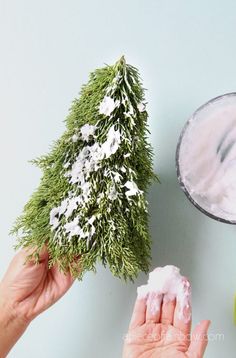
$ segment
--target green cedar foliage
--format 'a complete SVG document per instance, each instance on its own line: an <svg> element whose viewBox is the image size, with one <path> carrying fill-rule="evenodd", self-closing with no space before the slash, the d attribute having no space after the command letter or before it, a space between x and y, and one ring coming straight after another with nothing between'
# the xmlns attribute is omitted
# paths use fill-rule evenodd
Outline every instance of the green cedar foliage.
<svg viewBox="0 0 236 358"><path fill-rule="evenodd" d="M152 169L153 152L147 137L148 132L144 93L138 70L127 63L123 57L114 65L95 70L90 76L89 82L83 86L79 98L73 101L66 123L66 130L60 139L55 142L50 153L33 161L43 172L39 186L25 206L23 213L16 221L11 233L17 235L17 247L30 247L33 252L30 258L37 262L41 250L46 243L49 253L49 267L57 264L65 272L69 269L74 277L81 279L84 273L89 270L95 271L97 261L109 266L112 274L120 278L133 280L140 271L148 272L150 257L150 240L148 228L148 214L146 196L150 183L157 178Z"/></svg>

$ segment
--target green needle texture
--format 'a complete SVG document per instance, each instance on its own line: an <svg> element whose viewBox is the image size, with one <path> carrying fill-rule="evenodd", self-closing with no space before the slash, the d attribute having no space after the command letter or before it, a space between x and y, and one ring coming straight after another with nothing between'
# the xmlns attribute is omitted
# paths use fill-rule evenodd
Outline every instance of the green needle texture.
<svg viewBox="0 0 236 358"><path fill-rule="evenodd" d="M53 145L49 153L32 161L36 165L43 171L39 185L25 206L22 214L16 221L11 233L17 236L17 247L31 248L29 258L38 262L40 252L46 244L49 254L49 268L56 264L64 272L70 271L75 278L81 279L86 271L96 271L96 263L101 262L104 266L108 266L114 276L127 280L133 280L140 271L148 272L150 260L150 236L148 226L148 204L146 197L149 186L153 181L159 181L153 170L153 150L148 141L148 116L142 83L137 69L127 63L123 56L113 65L98 69L91 73L87 84L83 85L78 99L73 100L66 122L66 131Z"/></svg>

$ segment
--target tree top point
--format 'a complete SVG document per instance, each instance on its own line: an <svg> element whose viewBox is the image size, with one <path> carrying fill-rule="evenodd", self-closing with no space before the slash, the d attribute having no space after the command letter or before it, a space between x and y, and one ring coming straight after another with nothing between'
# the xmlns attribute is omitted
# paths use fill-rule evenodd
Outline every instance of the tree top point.
<svg viewBox="0 0 236 358"><path fill-rule="evenodd" d="M123 54L120 59L117 61L117 65L126 65L126 62L125 57Z"/></svg>

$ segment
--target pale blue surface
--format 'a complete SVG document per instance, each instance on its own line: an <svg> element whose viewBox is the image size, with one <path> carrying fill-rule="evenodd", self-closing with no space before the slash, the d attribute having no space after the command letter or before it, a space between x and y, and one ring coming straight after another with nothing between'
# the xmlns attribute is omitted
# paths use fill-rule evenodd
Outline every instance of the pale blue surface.
<svg viewBox="0 0 236 358"><path fill-rule="evenodd" d="M13 253L13 240L8 237L9 228L39 180L40 172L26 161L46 152L52 141L62 134L64 128L63 121L72 100L88 77L90 71L107 63L114 63L123 53L128 61L139 68L143 78L149 104L151 140L155 150L155 166L163 184L151 188L150 199L151 226L153 242L153 267L158 265L177 264L193 283L194 324L205 317L212 320L211 333L224 333L224 342L211 341L205 357L210 358L234 358L236 347L235 339L236 331L232 317L233 297L236 287L236 227L215 222L204 216L189 203L177 184L174 159L177 140L181 129L187 119L198 106L216 95L236 90L236 2L232 0L221 1L185 0L104 0L96 1L66 0L62 1L0 0L0 124L1 199L0 204L1 221L0 230L0 274L3 274ZM55 306L36 320L8 357L13 358L66 358L116 358L121 357L122 339L127 327L135 297L136 286L146 280L142 274L135 284L126 285L111 276L110 272L100 268L97 275L87 274L82 283L76 283L69 293Z"/></svg>

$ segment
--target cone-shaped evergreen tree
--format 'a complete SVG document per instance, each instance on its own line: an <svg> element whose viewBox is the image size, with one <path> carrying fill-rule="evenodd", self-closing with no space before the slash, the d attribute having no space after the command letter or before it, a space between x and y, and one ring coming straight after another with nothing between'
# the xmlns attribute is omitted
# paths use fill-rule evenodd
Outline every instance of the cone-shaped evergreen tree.
<svg viewBox="0 0 236 358"><path fill-rule="evenodd" d="M96 70L91 74L88 84L82 87L80 98L74 100L66 120L67 130L55 144L50 153L33 161L44 172L39 186L25 206L23 213L17 220L12 232L18 236L18 247L33 247L31 258L37 259L41 249L46 244L49 251L49 265L58 264L61 269L65 271L69 269L75 277L81 278L86 270L95 270L96 260L109 265L111 272L116 276L126 279L132 279L141 271L148 271L150 255L150 240L148 228L148 216L146 194L148 187L152 180L157 178L152 169L152 149L147 140L147 113L145 107L144 90L140 81L138 69L126 63L123 56L115 65Z"/></svg>

